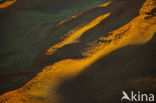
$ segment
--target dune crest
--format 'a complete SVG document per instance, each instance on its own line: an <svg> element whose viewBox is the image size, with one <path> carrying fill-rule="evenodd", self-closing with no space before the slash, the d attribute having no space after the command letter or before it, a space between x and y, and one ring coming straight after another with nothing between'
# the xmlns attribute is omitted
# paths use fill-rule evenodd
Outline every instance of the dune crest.
<svg viewBox="0 0 156 103"><path fill-rule="evenodd" d="M46 55L50 55L54 53L57 49L62 47L68 44L74 43L83 33L99 24L99 23L110 15L110 13L109 13L102 15L96 18L92 21L85 25L84 23L84 26L77 27L77 28L71 31L67 34L65 34L69 36L67 37L61 42L60 42L57 44L51 47L47 50Z"/></svg>
<svg viewBox="0 0 156 103"><path fill-rule="evenodd" d="M16 0L11 0L9 1L10 0L6 1L5 2L0 4L0 9L6 8L16 2Z"/></svg>

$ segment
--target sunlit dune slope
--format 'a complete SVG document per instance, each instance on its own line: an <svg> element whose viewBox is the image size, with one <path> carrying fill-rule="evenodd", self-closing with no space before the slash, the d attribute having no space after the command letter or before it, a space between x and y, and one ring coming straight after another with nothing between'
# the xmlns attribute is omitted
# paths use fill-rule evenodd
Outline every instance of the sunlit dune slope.
<svg viewBox="0 0 156 103"><path fill-rule="evenodd" d="M65 20L74 15L80 14L87 10L91 11L90 9L94 8L110 0L99 1L95 0L17 0L14 4L4 9L1 9L0 12L0 48L4 48L0 50L0 95L9 91L15 90L21 87L33 78L40 72L41 72L44 67L53 63L48 62L44 62L40 65L39 61L38 57L40 56L42 51L47 49L48 47L53 45L58 42L63 35L73 28L79 25L78 22L82 23L83 21L76 20L75 24L73 23L66 23L59 25L62 20ZM56 62L58 60L53 59L52 62ZM80 17L79 20L83 20ZM3 2L7 0L2 0Z"/></svg>
<svg viewBox="0 0 156 103"><path fill-rule="evenodd" d="M16 0L9 0L11 1L6 1L2 3L0 3L0 9L6 8L16 2Z"/></svg>
<svg viewBox="0 0 156 103"><path fill-rule="evenodd" d="M104 12L100 15L90 20L86 23L82 22L82 25L79 25L72 30L67 33L63 39L59 40L55 45L51 46L46 50L45 49L39 58L38 63L43 62L49 61L55 59L56 57L63 58L59 61L44 68L43 71L21 88L17 90L9 92L0 96L0 103L111 103L120 102L121 90L136 90L149 91L156 92L155 72L156 52L155 48L156 44L155 35L156 29L156 11L155 13L156 5L156 1L152 0L115 0L106 6L106 8L110 8L114 3L121 4L117 6L119 7L113 9L109 12ZM79 15L71 20L64 22L60 26L66 23L75 22L72 20L77 20L85 15L85 16L90 13L86 12ZM142 87L140 87L146 83L150 84L152 80L152 86L147 85ZM97 10L95 9L92 13Z"/></svg>

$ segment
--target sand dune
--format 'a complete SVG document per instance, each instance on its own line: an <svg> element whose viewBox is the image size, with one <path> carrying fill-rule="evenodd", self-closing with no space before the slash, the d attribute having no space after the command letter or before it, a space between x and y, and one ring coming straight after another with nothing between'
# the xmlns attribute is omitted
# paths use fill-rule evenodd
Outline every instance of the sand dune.
<svg viewBox="0 0 156 103"><path fill-rule="evenodd" d="M9 0L11 1L6 1L1 3L0 1L0 9L6 8L16 2L16 0Z"/></svg>
<svg viewBox="0 0 156 103"><path fill-rule="evenodd" d="M152 0L114 0L106 5L102 5L98 7L80 14L76 16L62 22L57 25L55 29L74 24L74 27L53 45L49 46L47 49L42 51L36 58L35 65L47 65L43 70L43 71L21 88L17 90L6 93L0 96L0 103L109 103L120 102L121 92L123 90L131 91L132 90L140 90L148 92L156 92L156 85L155 78L156 48L155 50L156 43L155 39L156 25L156 19L155 14L156 2ZM141 87L146 84L148 85Z"/></svg>
<svg viewBox="0 0 156 103"><path fill-rule="evenodd" d="M40 72L41 72L43 68L52 62L58 61L57 59L50 62L46 62L40 63L42 59L37 58L49 47L53 45L58 42L63 35L73 28L80 24L72 25L68 25L66 24L58 26L59 22L65 20L74 15L80 14L83 11L89 10L98 6L104 3L106 1L88 0L43 0L17 0L14 4L9 6L6 8L0 10L0 23L1 21L0 30L0 48L4 48L0 52L0 95L6 92L10 91L15 90L21 87L33 78Z"/></svg>

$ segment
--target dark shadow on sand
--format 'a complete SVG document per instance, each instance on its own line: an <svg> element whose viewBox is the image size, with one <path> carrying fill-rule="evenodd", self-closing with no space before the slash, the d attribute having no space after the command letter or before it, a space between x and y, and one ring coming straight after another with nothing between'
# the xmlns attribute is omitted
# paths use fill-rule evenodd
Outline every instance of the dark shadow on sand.
<svg viewBox="0 0 156 103"><path fill-rule="evenodd" d="M156 89L152 88L151 87L151 83L146 84L146 82L141 85L141 87L133 88L133 84L128 84L130 79L131 80L139 78L146 78L150 77L152 78L156 78L156 69L155 71L156 65L156 34L151 41L145 44L141 45L128 46L117 50L103 57L87 68L77 76L68 80L64 81L58 88L58 92L62 97L62 103L119 103L121 102L122 92L123 90L130 94L130 91L139 91L147 93L156 93ZM140 88L144 87L144 89Z"/></svg>

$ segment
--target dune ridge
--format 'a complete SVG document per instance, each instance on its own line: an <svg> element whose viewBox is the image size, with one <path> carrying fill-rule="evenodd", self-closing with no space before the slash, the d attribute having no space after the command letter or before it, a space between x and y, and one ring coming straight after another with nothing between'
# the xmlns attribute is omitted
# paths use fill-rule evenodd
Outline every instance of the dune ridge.
<svg viewBox="0 0 156 103"><path fill-rule="evenodd" d="M4 1L6 2L0 4L0 9L6 8L16 2L16 0L12 0L8 1Z"/></svg>

